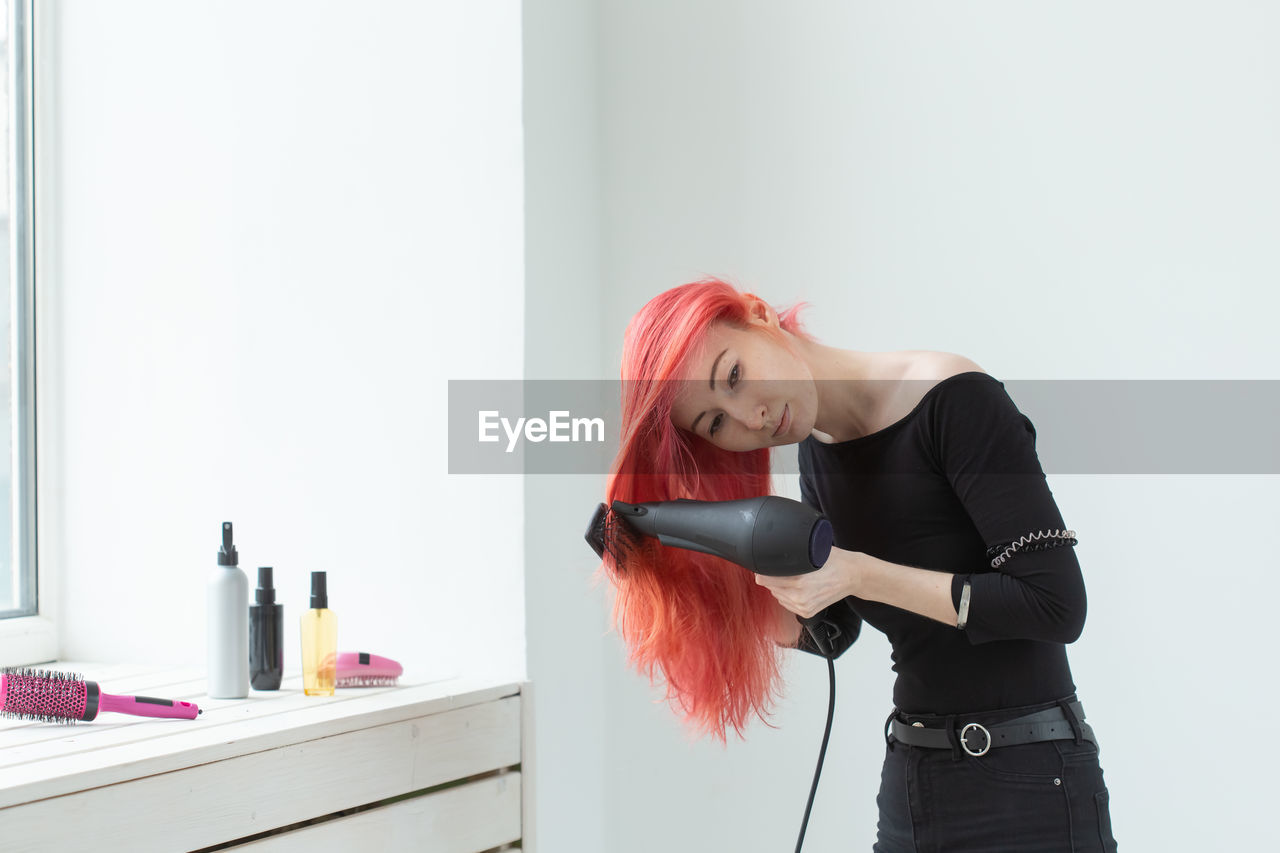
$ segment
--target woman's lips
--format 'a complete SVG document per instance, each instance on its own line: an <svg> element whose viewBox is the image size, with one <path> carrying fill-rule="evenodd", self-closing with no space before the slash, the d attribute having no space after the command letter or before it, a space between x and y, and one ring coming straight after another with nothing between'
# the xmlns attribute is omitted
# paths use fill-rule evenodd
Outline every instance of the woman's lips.
<svg viewBox="0 0 1280 853"><path fill-rule="evenodd" d="M786 431L790 424L789 404L784 406L783 413L779 423L773 434L774 438Z"/></svg>

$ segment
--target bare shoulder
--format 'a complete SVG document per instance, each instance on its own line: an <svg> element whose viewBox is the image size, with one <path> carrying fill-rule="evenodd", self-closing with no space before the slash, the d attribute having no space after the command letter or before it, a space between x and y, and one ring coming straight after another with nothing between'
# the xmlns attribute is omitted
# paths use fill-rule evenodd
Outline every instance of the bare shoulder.
<svg viewBox="0 0 1280 853"><path fill-rule="evenodd" d="M866 431L871 432L896 422L914 410L929 391L942 381L956 375L971 372L986 372L972 360L958 354L930 351L907 351L894 354L896 363L894 372L897 381L887 382L883 395L869 420L870 428Z"/></svg>
<svg viewBox="0 0 1280 853"><path fill-rule="evenodd" d="M956 375L968 372L987 372L975 362L964 356L952 353L929 351L916 351L904 378L919 381L919 385L926 389L936 383Z"/></svg>

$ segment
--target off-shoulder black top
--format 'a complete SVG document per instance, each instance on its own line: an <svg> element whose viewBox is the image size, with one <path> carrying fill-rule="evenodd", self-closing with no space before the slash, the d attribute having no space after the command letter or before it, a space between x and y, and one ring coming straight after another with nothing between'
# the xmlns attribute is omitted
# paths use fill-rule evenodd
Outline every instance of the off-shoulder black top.
<svg viewBox="0 0 1280 853"><path fill-rule="evenodd" d="M886 634L892 645L895 707L906 713L960 713L1048 702L1075 692L1064 646L1079 637L1085 617L1086 599L1080 566L1073 546L1014 553L994 570L988 552L1034 532L1066 528L1035 452L1036 428L1011 400L1002 383L984 372L972 371L952 376L934 385L907 416L879 432L831 445L809 437L798 446L802 497L832 520L837 548L864 552L893 563L955 574L951 592L957 610L964 581L972 583L967 628L962 630L887 604L848 597L822 613L844 629L834 651L839 656L855 640L864 621Z"/></svg>

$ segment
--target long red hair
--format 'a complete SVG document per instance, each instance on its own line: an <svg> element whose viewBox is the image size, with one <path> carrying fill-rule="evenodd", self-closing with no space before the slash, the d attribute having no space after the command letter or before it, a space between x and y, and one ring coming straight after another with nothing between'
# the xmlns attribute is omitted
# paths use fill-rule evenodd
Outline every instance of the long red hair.
<svg viewBox="0 0 1280 853"><path fill-rule="evenodd" d="M607 552L602 567L617 589L613 619L630 651L631 664L656 683L660 672L666 683L668 699L683 712L686 723L725 742L728 726L741 736L752 714L765 719L780 686L778 634L781 608L768 590L756 584L750 572L718 557L664 546L648 538L618 566ZM771 493L769 450L730 453L672 424L671 408L690 359L700 354L706 333L717 322L746 328L759 299L711 277L670 289L651 300L636 314L626 330L622 360L622 419L620 447L608 480L607 501L643 502L675 499L730 500ZM780 328L808 339L797 319L798 306L778 314Z"/></svg>

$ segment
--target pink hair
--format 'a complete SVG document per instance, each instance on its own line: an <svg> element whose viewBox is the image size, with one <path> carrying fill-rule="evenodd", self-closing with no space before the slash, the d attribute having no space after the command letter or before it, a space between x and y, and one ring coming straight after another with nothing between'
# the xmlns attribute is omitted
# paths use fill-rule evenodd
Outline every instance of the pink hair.
<svg viewBox="0 0 1280 853"><path fill-rule="evenodd" d="M770 592L756 583L749 571L716 557L661 545L649 538L618 567L607 553L603 566L617 589L613 618L630 651L631 663L655 683L659 669L666 680L667 698L682 710L687 724L726 740L726 727L732 727L740 738L751 714L764 719L780 687L778 634L783 611ZM700 353L707 331L717 322L746 328L759 299L718 279L709 278L670 289L651 300L634 317L626 331L622 361L622 425L620 447L608 481L607 501L643 502L674 499L729 500L771 493L769 450L730 453L672 424L671 407L690 359ZM797 319L799 305L778 314L781 329L810 340ZM785 335L768 328L781 342L786 345Z"/></svg>

